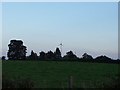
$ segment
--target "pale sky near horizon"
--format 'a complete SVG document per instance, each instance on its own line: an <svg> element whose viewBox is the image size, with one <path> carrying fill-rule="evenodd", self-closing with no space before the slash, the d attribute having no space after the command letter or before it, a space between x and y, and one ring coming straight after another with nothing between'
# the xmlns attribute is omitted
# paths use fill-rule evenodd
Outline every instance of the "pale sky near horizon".
<svg viewBox="0 0 120 90"><path fill-rule="evenodd" d="M79 57L81 57L84 52L86 52L94 57L96 57L100 55L105 55L115 59L118 58L118 3L116 2L90 2L88 3L84 2L69 3L71 2L56 3L50 2L52 3L44 3L40 2L34 3L14 3L10 2L12 3L3 3L2 11L3 17L3 31L2 54L6 56L8 48L7 46L9 43L11 39L20 39L24 41L24 45L26 45L28 50L27 51L27 55L29 55L31 50L34 50L38 55L40 51L44 51L46 52L50 50L55 51L55 49L62 41L63 45L63 52L64 56L66 51L72 50Z"/></svg>

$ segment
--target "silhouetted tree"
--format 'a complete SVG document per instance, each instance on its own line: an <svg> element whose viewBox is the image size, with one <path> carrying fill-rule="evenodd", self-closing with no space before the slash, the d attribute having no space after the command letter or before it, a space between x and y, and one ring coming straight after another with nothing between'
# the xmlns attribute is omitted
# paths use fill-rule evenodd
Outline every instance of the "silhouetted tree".
<svg viewBox="0 0 120 90"><path fill-rule="evenodd" d="M42 60L46 58L46 56L45 52L41 51L40 54L39 59L41 59Z"/></svg>
<svg viewBox="0 0 120 90"><path fill-rule="evenodd" d="M7 60L5 58L7 57L3 56L2 57L1 59L3 60Z"/></svg>
<svg viewBox="0 0 120 90"><path fill-rule="evenodd" d="M37 60L38 58L37 54L35 53L34 52L32 49L31 54L29 57L30 60Z"/></svg>
<svg viewBox="0 0 120 90"><path fill-rule="evenodd" d="M68 51L70 52L67 52L65 56L62 58L67 59L77 59L77 57L72 51Z"/></svg>
<svg viewBox="0 0 120 90"><path fill-rule="evenodd" d="M96 57L95 60L99 62L108 62L112 60L112 59L106 56L101 55L101 56Z"/></svg>
<svg viewBox="0 0 120 90"><path fill-rule="evenodd" d="M54 54L51 50L47 52L46 55L46 59L54 59Z"/></svg>
<svg viewBox="0 0 120 90"><path fill-rule="evenodd" d="M55 53L54 51L55 59L61 59L61 53L59 49L60 48L56 48L56 49Z"/></svg>
<svg viewBox="0 0 120 90"><path fill-rule="evenodd" d="M84 53L82 56L82 59L91 60L94 58L92 56L87 54L88 53Z"/></svg>
<svg viewBox="0 0 120 90"><path fill-rule="evenodd" d="M25 59L26 57L26 46L23 45L23 41L19 40L11 40L9 46L8 44L9 49L7 55L9 60L14 60L17 59L15 60Z"/></svg>

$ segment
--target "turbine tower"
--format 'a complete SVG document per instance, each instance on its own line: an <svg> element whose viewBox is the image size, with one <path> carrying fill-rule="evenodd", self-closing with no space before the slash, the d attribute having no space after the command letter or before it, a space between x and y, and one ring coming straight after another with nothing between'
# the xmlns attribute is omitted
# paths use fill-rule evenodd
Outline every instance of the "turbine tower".
<svg viewBox="0 0 120 90"><path fill-rule="evenodd" d="M62 55L62 50L63 44L61 43L59 44L61 52L61 57Z"/></svg>

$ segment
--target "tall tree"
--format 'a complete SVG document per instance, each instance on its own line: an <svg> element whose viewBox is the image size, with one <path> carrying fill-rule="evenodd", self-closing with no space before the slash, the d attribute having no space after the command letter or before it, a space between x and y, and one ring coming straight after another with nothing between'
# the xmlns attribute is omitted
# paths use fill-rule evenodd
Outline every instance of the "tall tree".
<svg viewBox="0 0 120 90"><path fill-rule="evenodd" d="M1 59L3 60L6 60L6 57L4 56L3 55Z"/></svg>
<svg viewBox="0 0 120 90"><path fill-rule="evenodd" d="M38 58L37 53L35 53L32 49L31 54L29 57L30 60L37 60Z"/></svg>
<svg viewBox="0 0 120 90"><path fill-rule="evenodd" d="M41 51L40 54L39 59L43 60L43 58L44 60L46 56L45 52Z"/></svg>
<svg viewBox="0 0 120 90"><path fill-rule="evenodd" d="M26 49L27 51L26 46L23 45L23 41L21 40L11 40L9 46L8 44L9 49L7 55L9 60L16 60L14 59L19 60L21 60L26 58Z"/></svg>
<svg viewBox="0 0 120 90"><path fill-rule="evenodd" d="M56 48L56 49L55 53L54 51L55 59L61 59L62 55L61 57L61 53L59 49L60 48Z"/></svg>
<svg viewBox="0 0 120 90"><path fill-rule="evenodd" d="M77 56L71 51L69 51L69 53L68 51L64 57L66 59L77 59Z"/></svg>
<svg viewBox="0 0 120 90"><path fill-rule="evenodd" d="M51 50L47 52L46 55L46 59L54 59L54 54Z"/></svg>
<svg viewBox="0 0 120 90"><path fill-rule="evenodd" d="M85 53L82 55L82 59L92 60L94 58L92 56L87 54L88 53Z"/></svg>

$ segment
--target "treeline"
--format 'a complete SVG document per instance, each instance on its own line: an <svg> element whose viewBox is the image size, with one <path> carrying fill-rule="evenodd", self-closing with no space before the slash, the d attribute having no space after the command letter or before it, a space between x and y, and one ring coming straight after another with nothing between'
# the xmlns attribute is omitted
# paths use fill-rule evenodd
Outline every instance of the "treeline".
<svg viewBox="0 0 120 90"><path fill-rule="evenodd" d="M83 54L81 58L77 57L72 51L68 51L62 58L61 53L61 52L57 46L56 50L54 52L52 51L51 50L46 53L43 51L39 52L39 55L32 50L30 55L28 56L26 56L26 53L27 47L23 45L23 41L19 40L11 40L9 46L8 44L9 49L7 53L8 60L35 60L44 61L42 60L46 61L44 60L49 61L74 61L89 62L97 62L104 63L102 62L109 63L120 63L120 60L119 59L115 60L112 59L106 56L104 56L102 55L95 58L94 58L90 55L86 53ZM5 56L4 57L3 55L2 60L5 60Z"/></svg>
<svg viewBox="0 0 120 90"><path fill-rule="evenodd" d="M94 58L90 55L89 55L86 53L83 54L81 58L77 57L72 51L67 52L66 55L65 54L62 58L61 53L59 49L60 48L56 48L55 52L49 51L46 53L42 51L38 54L40 55L38 55L34 52L33 51L32 49L31 53L32 54L28 56L27 55L26 60L31 60L46 61L71 61L86 62L91 62L95 63L93 62L102 63L120 63L120 62L119 58L118 60L114 60L106 56L104 56L102 55L95 58Z"/></svg>

